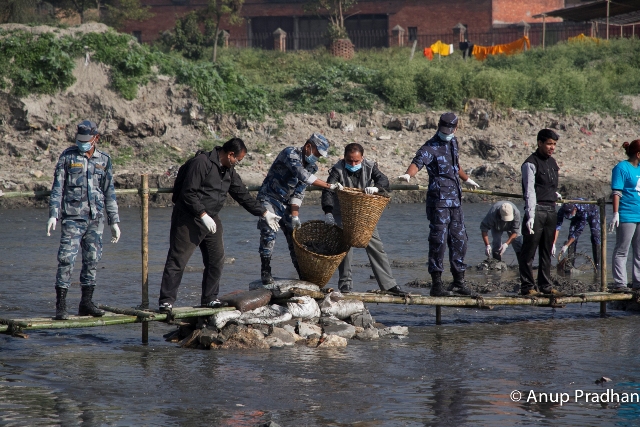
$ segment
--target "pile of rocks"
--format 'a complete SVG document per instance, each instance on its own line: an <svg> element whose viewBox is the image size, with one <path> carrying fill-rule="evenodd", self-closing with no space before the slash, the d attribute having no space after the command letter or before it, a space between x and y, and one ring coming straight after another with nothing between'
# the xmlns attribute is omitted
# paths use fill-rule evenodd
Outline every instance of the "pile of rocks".
<svg viewBox="0 0 640 427"><path fill-rule="evenodd" d="M263 349L302 345L315 348L345 347L350 339L373 340L383 337L399 337L408 335L408 328L401 326L388 327L375 321L368 310L361 301L344 299L340 292L327 292L320 305L310 296L293 297L295 290L303 287L307 289L315 287L320 295L320 289L308 282L288 280L269 285L271 293L278 296L259 307L244 311L237 310L220 312L213 316L194 319L193 323L184 323L176 330L164 336L168 341L178 343L180 347L206 349L245 349L250 348ZM254 301L257 301L255 289L244 293ZM237 302L241 299L236 292L232 299ZM235 303L247 309L246 304ZM251 287L256 288L257 284L253 283Z"/></svg>

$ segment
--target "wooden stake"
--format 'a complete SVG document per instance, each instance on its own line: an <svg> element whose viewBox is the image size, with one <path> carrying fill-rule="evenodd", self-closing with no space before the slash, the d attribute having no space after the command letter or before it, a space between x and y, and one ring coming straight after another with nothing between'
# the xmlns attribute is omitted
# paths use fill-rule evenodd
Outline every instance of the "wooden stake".
<svg viewBox="0 0 640 427"><path fill-rule="evenodd" d="M601 234L601 249L600 264L601 274L600 278L601 282L601 292L607 292L607 238L606 205L605 198L598 199L600 212ZM602 317L606 316L606 302L600 302L600 316Z"/></svg>
<svg viewBox="0 0 640 427"><path fill-rule="evenodd" d="M148 215L149 195L148 174L141 174L141 181L140 195L141 199L141 236L142 274L142 301L139 308L144 309L149 308L148 283ZM143 322L142 327L142 344L148 344L148 322Z"/></svg>

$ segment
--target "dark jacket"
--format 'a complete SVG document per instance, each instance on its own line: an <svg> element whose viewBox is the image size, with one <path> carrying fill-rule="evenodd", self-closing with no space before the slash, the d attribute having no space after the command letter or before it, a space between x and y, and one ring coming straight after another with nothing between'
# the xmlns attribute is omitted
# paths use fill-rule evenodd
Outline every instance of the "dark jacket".
<svg viewBox="0 0 640 427"><path fill-rule="evenodd" d="M558 174L559 168L554 158L550 156L544 156L537 150L526 159L524 163L530 163L534 165L536 170L535 177L535 184L536 202L539 204L554 206L557 198L556 194L558 187ZM526 192L523 185L523 194Z"/></svg>
<svg viewBox="0 0 640 427"><path fill-rule="evenodd" d="M376 162L364 158L362 162L362 168L356 172L351 172L346 169L344 159L340 160L330 169L327 184L340 183L346 187L363 189L367 187L374 186L378 188L381 194L389 193L390 188L388 179L379 169ZM334 208L339 215L339 203L336 193L330 190L325 189L322 193L322 201L321 199L322 208L325 213L334 213Z"/></svg>
<svg viewBox="0 0 640 427"><path fill-rule="evenodd" d="M189 166L181 189L181 193L175 207L192 215L199 218L205 211L211 217L218 214L223 206L228 194L250 213L256 216L263 215L266 210L249 192L234 168L228 169L220 164L219 155L222 147L217 147L209 153L201 154L194 159Z"/></svg>

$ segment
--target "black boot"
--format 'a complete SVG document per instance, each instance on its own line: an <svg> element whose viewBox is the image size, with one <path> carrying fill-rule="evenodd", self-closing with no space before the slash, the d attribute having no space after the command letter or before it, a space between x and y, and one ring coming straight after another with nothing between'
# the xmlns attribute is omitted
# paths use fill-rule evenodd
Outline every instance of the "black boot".
<svg viewBox="0 0 640 427"><path fill-rule="evenodd" d="M454 292L460 295L472 295L472 291L466 286L464 278L464 271L459 273L453 273L454 280L452 284L449 289L449 290Z"/></svg>
<svg viewBox="0 0 640 427"><path fill-rule="evenodd" d="M453 294L450 292L445 290L442 281L441 276L442 272L431 272L432 280L432 284L430 292L430 296L438 297L439 296L450 296Z"/></svg>
<svg viewBox="0 0 640 427"><path fill-rule="evenodd" d="M92 296L94 291L94 286L81 286L82 295L78 313L79 316L86 316L101 317L106 313L102 310L98 309L95 305L92 300Z"/></svg>
<svg viewBox="0 0 640 427"><path fill-rule="evenodd" d="M271 284L274 283L274 280L271 273L270 260L272 259L269 257L261 257L261 280L263 285Z"/></svg>
<svg viewBox="0 0 640 427"><path fill-rule="evenodd" d="M56 313L55 320L65 320L70 319L67 312L66 301L66 297L68 290L67 288L55 287L56 291Z"/></svg>

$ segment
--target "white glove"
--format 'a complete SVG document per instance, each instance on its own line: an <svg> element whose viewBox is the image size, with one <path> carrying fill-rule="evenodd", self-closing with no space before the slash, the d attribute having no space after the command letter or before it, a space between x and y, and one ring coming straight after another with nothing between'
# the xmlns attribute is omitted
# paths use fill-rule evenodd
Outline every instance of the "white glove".
<svg viewBox="0 0 640 427"><path fill-rule="evenodd" d="M613 215L612 221L610 222L609 227L609 232L614 232L617 227L618 227L620 222L619 219L619 213L617 212L616 211Z"/></svg>
<svg viewBox="0 0 640 427"><path fill-rule="evenodd" d="M534 218L527 219L526 226L529 232L529 234L534 234Z"/></svg>
<svg viewBox="0 0 640 427"><path fill-rule="evenodd" d="M364 191L366 192L364 193L371 195L377 193L378 193L379 189L376 187L366 187Z"/></svg>
<svg viewBox="0 0 640 427"><path fill-rule="evenodd" d="M509 245L507 243L503 243L505 244L502 244L499 250L499 255L501 255L502 256L506 251Z"/></svg>
<svg viewBox="0 0 640 427"><path fill-rule="evenodd" d="M470 178L469 178L463 183L466 185L471 189L473 190L479 188L480 186L475 181Z"/></svg>
<svg viewBox="0 0 640 427"><path fill-rule="evenodd" d="M210 233L214 234L216 231L216 226L215 222L209 215L205 213L200 219L204 224L209 231Z"/></svg>
<svg viewBox="0 0 640 427"><path fill-rule="evenodd" d="M568 245L563 245L565 246L562 246L560 253L561 255L565 255L568 250Z"/></svg>
<svg viewBox="0 0 640 427"><path fill-rule="evenodd" d="M300 228L302 224L298 216L292 216L292 218L291 222L294 230L296 230Z"/></svg>
<svg viewBox="0 0 640 427"><path fill-rule="evenodd" d="M491 257L492 255L492 249L491 245L486 245L485 254L488 256L486 257Z"/></svg>
<svg viewBox="0 0 640 427"><path fill-rule="evenodd" d="M110 229L111 227L111 235L112 233L111 243L117 243L119 240L121 233L118 225L116 224L118 223L113 223L115 224L111 224Z"/></svg>
<svg viewBox="0 0 640 427"><path fill-rule="evenodd" d="M325 215L325 224L330 225L334 225L336 224L334 216L333 217L332 213L328 213L326 214Z"/></svg>
<svg viewBox="0 0 640 427"><path fill-rule="evenodd" d="M3 196L3 192L4 191L0 190L0 197Z"/></svg>
<svg viewBox="0 0 640 427"><path fill-rule="evenodd" d="M556 256L556 246L557 245L553 244L551 250L551 256L554 257Z"/></svg>
<svg viewBox="0 0 640 427"><path fill-rule="evenodd" d="M332 183L334 184L330 184L329 189L331 190L335 190L336 188L341 191L344 190L344 186L342 184L338 183Z"/></svg>
<svg viewBox="0 0 640 427"><path fill-rule="evenodd" d="M54 217L50 217L47 222L47 236L50 236L51 234L51 230L55 230L56 229L57 219Z"/></svg>
<svg viewBox="0 0 640 427"><path fill-rule="evenodd" d="M556 194L558 200L562 199L562 195L560 193L556 192L555 194Z"/></svg>
<svg viewBox="0 0 640 427"><path fill-rule="evenodd" d="M408 183L410 182L410 178L411 178L409 174L405 174L403 175L398 177L398 180L403 181L403 180L407 182Z"/></svg>
<svg viewBox="0 0 640 427"><path fill-rule="evenodd" d="M276 232L279 230L279 221L281 217L276 215L273 213L267 210L264 216L265 219L267 223L272 230Z"/></svg>

